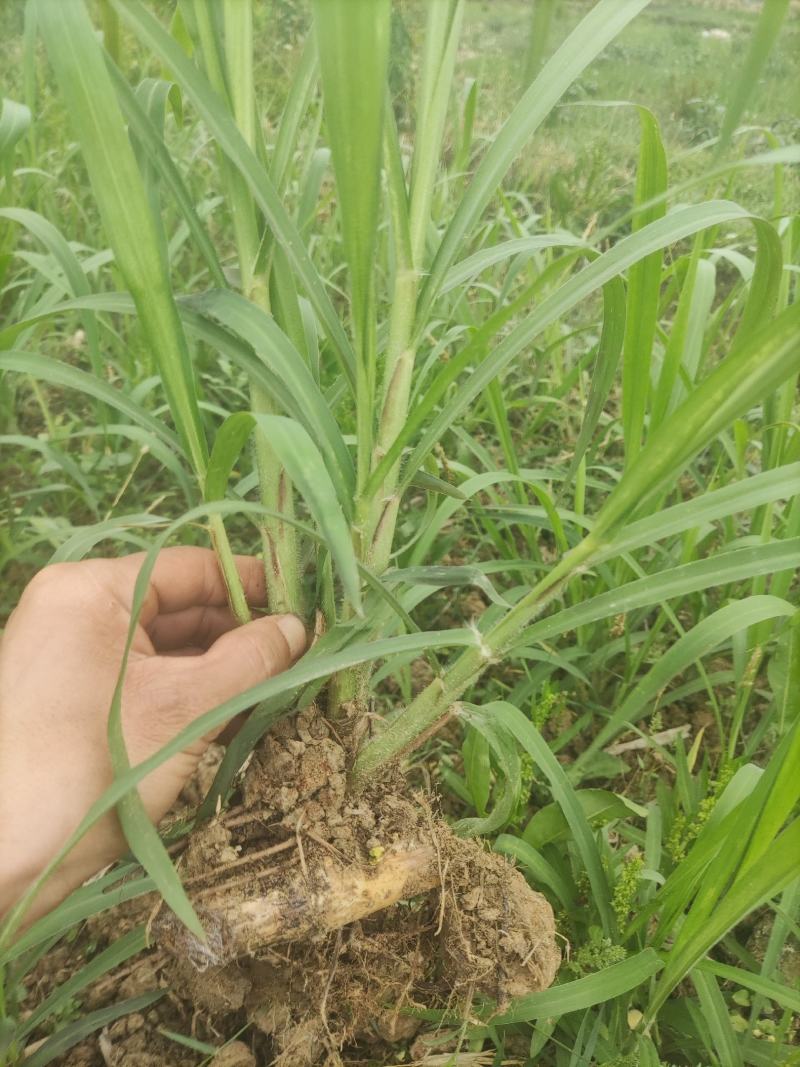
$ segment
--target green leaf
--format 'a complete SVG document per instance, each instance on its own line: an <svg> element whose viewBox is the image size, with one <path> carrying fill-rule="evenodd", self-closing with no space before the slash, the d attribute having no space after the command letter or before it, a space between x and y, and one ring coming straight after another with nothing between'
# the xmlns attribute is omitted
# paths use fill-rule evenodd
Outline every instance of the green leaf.
<svg viewBox="0 0 800 1067"><path fill-rule="evenodd" d="M597 352L592 371L589 392L581 425L568 471L565 477L565 484L571 483L578 467L592 439L613 384L625 337L626 308L624 287L620 278L614 278L603 287L603 325Z"/></svg>
<svg viewBox="0 0 800 1067"><path fill-rule="evenodd" d="M44 1067L55 1060L88 1036L126 1015L143 1011L166 995L164 990L157 989L152 991L127 999L89 1013L75 1022L68 1025L50 1037L29 1056L25 1058L26 1067Z"/></svg>
<svg viewBox="0 0 800 1067"><path fill-rule="evenodd" d="M685 594L762 574L772 573L774 568L787 566L790 559L797 560L800 549L800 537L783 542L779 541L751 548L740 549L659 572L607 591L572 607L565 608L549 617L539 620L521 632L517 644L522 645L537 641L544 641L591 622L662 602Z"/></svg>
<svg viewBox="0 0 800 1067"><path fill-rule="evenodd" d="M488 268L498 263L554 247L564 247L589 248L586 242L564 231L533 235L529 237L517 238L482 249L458 263L449 270L444 280L440 291L442 294L469 284Z"/></svg>
<svg viewBox="0 0 800 1067"><path fill-rule="evenodd" d="M167 850L147 812L137 790L133 789L120 798L117 807L117 814L127 842L136 858L152 879L164 902L176 916L201 942L205 942L205 931L187 895ZM112 766L116 778L131 770L122 722L122 696L130 649L130 635L136 626L132 617L129 634L108 718L107 734Z"/></svg>
<svg viewBox="0 0 800 1067"><path fill-rule="evenodd" d="M59 230L49 221L38 213L25 208L6 207L0 209L0 217L14 222L22 226L43 245L52 256L61 270L72 294L77 297L91 294L91 286L80 262L75 253Z"/></svg>
<svg viewBox="0 0 800 1067"><path fill-rule="evenodd" d="M157 226L150 213L150 206L99 44L82 0L65 4L57 0L36 0L38 23L72 123L76 130L101 217L118 265L137 306L143 330L160 371L175 423L197 473L203 475L208 452L196 398L196 387L188 349L179 321Z"/></svg>
<svg viewBox="0 0 800 1067"><path fill-rule="evenodd" d="M463 0L448 0L428 5L423 51L416 103L414 150L410 179L409 212L410 263L413 269L422 270L425 263L426 241L431 221L431 210L442 151L442 141L453 79L458 43L464 8Z"/></svg>
<svg viewBox="0 0 800 1067"><path fill-rule="evenodd" d="M21 1041L47 1019L58 1014L63 1007L82 990L145 949L147 945L144 926L140 926L130 931L111 943L107 948L81 967L70 977L50 992L21 1023L15 1035L15 1040Z"/></svg>
<svg viewBox="0 0 800 1067"><path fill-rule="evenodd" d="M605 789L577 789L575 795L581 806L587 819L593 828L620 819L629 819L633 816L646 817L646 810L623 797ZM535 849L540 849L551 842L565 838L569 833L569 827L562 810L557 804L550 804L538 810L529 821L522 835L525 842Z"/></svg>
<svg viewBox="0 0 800 1067"><path fill-rule="evenodd" d="M779 710L779 726L800 718L800 611L793 618L790 626L778 640L776 651L771 658L768 665L768 676L776 704Z"/></svg>
<svg viewBox="0 0 800 1067"><path fill-rule="evenodd" d="M661 489L666 478L675 478L692 458L722 430L747 411L800 369L800 304L795 304L784 311L769 325L752 334L694 389L682 405L650 435L647 444L610 496L597 517L592 537L610 540L610 533L650 496Z"/></svg>
<svg viewBox="0 0 800 1067"><path fill-rule="evenodd" d="M650 387L650 370L657 323L663 254L660 248L636 263L629 271L623 356L623 371L622 420L627 462L632 461L640 450ZM641 127L641 142L634 202L637 207L631 224L634 233L663 216L665 211L664 201L658 198L667 190L667 164L657 119L648 108L638 107Z"/></svg>
<svg viewBox="0 0 800 1067"><path fill-rule="evenodd" d="M789 8L789 0L764 0L743 68L733 74L730 80L731 91L721 129L717 149L718 155L726 147L747 106L748 99L754 91L773 46L779 35L781 27Z"/></svg>
<svg viewBox="0 0 800 1067"><path fill-rule="evenodd" d="M796 609L783 599L762 595L748 597L725 606L701 619L696 626L671 645L645 677L639 681L625 701L616 708L585 751L579 755L572 767L575 775L594 752L606 745L625 727L635 722L645 714L648 706L665 688L670 681L694 662L700 659L735 634L762 620L793 615Z"/></svg>
<svg viewBox="0 0 800 1067"><path fill-rule="evenodd" d="M280 120L275 141L272 147L271 177L276 190L280 195L284 194L288 183L293 156L296 150L300 134L302 121L314 96L318 78L318 60L316 44L310 36L305 45L299 65L292 80L287 99Z"/></svg>
<svg viewBox="0 0 800 1067"><path fill-rule="evenodd" d="M31 112L27 106L7 98L2 98L0 105L0 173L10 169L14 148L30 127L31 121Z"/></svg>
<svg viewBox="0 0 800 1067"><path fill-rule="evenodd" d="M465 835L487 835L495 833L509 822L519 805L521 780L521 763L514 739L488 715L475 711L467 706L463 706L460 714L472 727L470 732L477 749L481 741L490 747L500 772L502 788L491 811L484 815L488 801L489 768L487 763L479 775L469 774L476 769L470 766L465 758L468 783L475 797L475 782L483 780L478 786L476 807L482 817L461 819L455 825L456 832Z"/></svg>
<svg viewBox="0 0 800 1067"><path fill-rule="evenodd" d="M309 298L349 380L355 381L355 364L352 349L299 232L286 213L280 198L256 155L248 146L231 115L227 104L211 88L198 69L154 16L135 0L112 0L122 16L127 21L141 42L168 66L184 93L189 97L222 150L247 183L255 202L263 213L277 240L285 250Z"/></svg>
<svg viewBox="0 0 800 1067"><path fill-rule="evenodd" d="M121 73L113 64L109 64L109 72L117 93L118 99L131 133L137 140L146 154L150 165L173 197L187 226L195 248L206 262L214 284L224 288L227 283L214 246L205 227L200 219L188 189L163 140L141 103Z"/></svg>
<svg viewBox="0 0 800 1067"><path fill-rule="evenodd" d="M118 410L129 419L160 439L178 454L182 454L181 447L173 433L159 420L152 416L133 401L120 389L113 388L86 372L50 358L26 351L13 349L0 353L0 369L30 375L35 378L66 389L72 389L100 400L110 408Z"/></svg>
<svg viewBox="0 0 800 1067"><path fill-rule="evenodd" d="M710 1030L712 1040L720 1063L724 1063L728 1067L744 1067L744 1062L738 1040L732 1026L727 1005L712 974L695 969L692 973L692 980L699 997L703 1017Z"/></svg>
<svg viewBox="0 0 800 1067"><path fill-rule="evenodd" d="M381 577L382 582L401 582L412 584L432 585L439 588L469 585L475 586L485 593L490 601L504 607L510 607L509 603L498 592L480 565L430 565L432 566L402 568L385 572Z"/></svg>
<svg viewBox="0 0 800 1067"><path fill-rule="evenodd" d="M523 80L523 86L529 85L539 70L547 49L548 39L552 24L553 16L556 9L557 0L534 0L532 6L530 28L528 34L528 43L526 53Z"/></svg>
<svg viewBox="0 0 800 1067"><path fill-rule="evenodd" d="M756 219L737 205L726 201L710 201L676 210L620 241L549 295L486 356L486 340L481 337L470 342L440 370L420 401L411 411L403 428L372 475L367 490L376 489L411 440L422 429L422 436L406 463L402 487L407 487L410 478L440 437L469 407L491 381L495 378L550 325L560 319L587 296L651 253L706 228L727 222L751 220L756 228L771 227L762 220ZM449 389L468 368L473 372L448 396ZM447 395L447 402L438 413L434 413Z"/></svg>
<svg viewBox="0 0 800 1067"><path fill-rule="evenodd" d="M611 936L616 930L616 923L610 904L610 889L597 845L587 818L565 771L540 733L519 709L504 701L495 701L480 707L469 704L464 705L467 710L505 728L529 754L547 779L555 801L560 807L568 824L591 885L593 897L606 934Z"/></svg>
<svg viewBox="0 0 800 1067"><path fill-rule="evenodd" d="M770 999L782 1007L795 1014L800 1014L800 992L785 984L770 980L739 967L727 965L711 959L704 959L696 965L692 972L693 977L699 972L716 976L724 981L734 983L759 995Z"/></svg>
<svg viewBox="0 0 800 1067"><path fill-rule="evenodd" d="M336 487L340 506L350 514L355 488L355 476L351 457L338 426L320 390L303 358L268 313L244 297L229 290L221 290L203 294L191 299L190 306L207 315L212 316L247 342L283 387L282 394L287 393L291 399L290 412L306 429L324 456L326 467Z"/></svg>
<svg viewBox="0 0 800 1067"><path fill-rule="evenodd" d="M205 488L206 500L220 500L224 495L229 475L249 434L256 425L262 429L273 449L306 502L325 539L328 548L337 564L346 594L356 610L360 611L361 602L359 573L349 528L335 490L318 449L304 428L297 423L283 416L253 414L244 412L229 416L217 432L209 465Z"/></svg>
<svg viewBox="0 0 800 1067"><path fill-rule="evenodd" d="M390 34L390 0L314 0L313 9L327 127L335 175L345 254L350 272L354 329L363 358L370 343L373 264L379 210L382 132Z"/></svg>
<svg viewBox="0 0 800 1067"><path fill-rule="evenodd" d="M640 986L662 969L663 964L658 955L650 948L643 951L625 960L585 977L516 999L510 1009L492 1018L493 1025L508 1025L551 1016L558 1017L599 1004L603 1004Z"/></svg>
<svg viewBox="0 0 800 1067"><path fill-rule="evenodd" d="M472 231L503 177L525 144L573 82L634 17L646 7L649 0L600 0L557 51L522 97L502 128L494 137L490 148L479 165L467 190L448 225L426 280L417 312L418 327L422 328L426 323L430 306L438 294L445 277L467 236Z"/></svg>
<svg viewBox="0 0 800 1067"><path fill-rule="evenodd" d="M225 1046L215 1046L175 1032L160 1026L158 1032L181 1046L192 1050L207 1058L216 1056Z"/></svg>
<svg viewBox="0 0 800 1067"><path fill-rule="evenodd" d="M412 482L413 487L424 489L425 491L449 497L456 500L462 501L466 498L460 488L423 470L416 473Z"/></svg>
<svg viewBox="0 0 800 1067"><path fill-rule="evenodd" d="M679 936L667 957L666 966L648 1007L648 1017L653 1018L672 990L724 935L750 913L779 894L781 890L797 877L797 856L800 852L800 819L796 819L773 842L770 851L770 862L751 869L746 877L736 882L714 909L712 914L704 919L703 926L690 938Z"/></svg>
<svg viewBox="0 0 800 1067"><path fill-rule="evenodd" d="M594 560L606 559L658 541L693 528L702 529L706 524L736 513L743 514L764 504L782 499L790 500L800 492L800 462L782 466L729 484L658 512L654 515L628 523L616 534L607 550L602 551Z"/></svg>
<svg viewBox="0 0 800 1067"><path fill-rule="evenodd" d="M712 264L701 258L704 251L704 236L698 234L689 260L665 349L657 384L654 390L650 418L650 430L654 429L663 419L685 397L688 383L694 383L699 371L703 346L703 337L715 295L716 272Z"/></svg>
<svg viewBox="0 0 800 1067"><path fill-rule="evenodd" d="M90 484L84 475L79 465L66 453L42 439L20 434L5 434L0 436L0 445L10 446L37 451L50 463L55 466L60 467L69 478L73 479L82 492L84 500L96 516L98 508L97 498Z"/></svg>
<svg viewBox="0 0 800 1067"><path fill-rule="evenodd" d="M12 945L4 950L0 956L3 966L39 949L57 939L86 919L154 890L154 882L148 877L129 877L122 885L120 880L137 872L138 863L119 865L96 882L82 886L71 894L52 911L42 917L15 939Z"/></svg>
<svg viewBox="0 0 800 1067"><path fill-rule="evenodd" d="M78 258L66 240L57 228L40 214L24 208L8 208L0 210L0 218L6 218L21 225L45 246L63 272L72 295L76 297L87 296L91 293L91 285ZM87 346L91 364L95 375L102 376L103 362L100 350L96 320L94 314L83 314L81 319L86 335ZM101 404L97 413L101 421L106 416Z"/></svg>
<svg viewBox="0 0 800 1067"><path fill-rule="evenodd" d="M575 906L575 886L531 846L528 842L510 834L506 833L498 836L494 843L494 850L518 860L526 869L535 886L543 885L548 887L556 896L566 910L571 911Z"/></svg>
<svg viewBox="0 0 800 1067"><path fill-rule="evenodd" d="M466 796L467 803L471 803L481 817L485 815L491 791L491 749L488 741L478 729L468 726L465 730L462 752L464 775L467 787Z"/></svg>

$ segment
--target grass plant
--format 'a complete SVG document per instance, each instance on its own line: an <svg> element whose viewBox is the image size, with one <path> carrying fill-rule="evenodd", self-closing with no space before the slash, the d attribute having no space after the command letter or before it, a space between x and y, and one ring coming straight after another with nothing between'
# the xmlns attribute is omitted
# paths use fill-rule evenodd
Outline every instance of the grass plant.
<svg viewBox="0 0 800 1067"><path fill-rule="evenodd" d="M741 59L726 70L713 131L672 163L655 107L576 96L598 65L647 16L648 0L598 0L590 6L536 2L533 39L518 60L502 123L479 78L465 85L464 40L480 13L464 0L393 6L389 0L313 0L310 32L265 100L260 55L271 33L252 0L105 1L95 10L80 0L31 0L19 40L24 76L0 114L0 405L15 466L39 471L42 497L9 480L3 561L13 569L140 545L148 554L137 588L137 612L158 550L171 540L212 540L238 617L248 618L230 547L263 550L270 610L299 612L321 636L295 669L206 714L152 759L131 768L122 737L118 691L108 722L117 778L63 851L116 805L133 856L17 937L30 891L0 930L0 1063L24 1062L45 1065L116 1016L146 1007L138 1000L69 1019L68 1007L90 983L142 950L143 932L128 933L96 955L26 1017L20 1012L26 974L86 917L154 888L190 928L203 933L165 846L139 804L136 782L190 739L255 706L227 753L198 817L214 813L259 738L283 715L321 699L329 716L383 712L387 725L362 745L351 774L354 791L400 756L435 778L458 810L460 832L485 835L549 897L572 951L555 987L519 1000L500 1016L477 1004L471 1020L427 1013L443 1038L461 1035L463 1048L560 1066L795 1063L800 994L784 967L800 915L800 630L796 578L800 547L800 448L796 390L800 364L798 146L778 129L747 127L748 86L780 56L779 33L798 35L796 14L778 0L743 22ZM537 142L553 147L567 112L577 124L638 126L635 169L595 201L536 187ZM413 105L388 93L398 18L416 47ZM40 102L46 94L76 141L50 150ZM772 920L766 951L751 948L752 926L764 914ZM752 175L755 205L734 196L741 175ZM690 739L663 731L694 718ZM591 147L581 174L591 192ZM620 737L641 745L615 754Z"/></svg>

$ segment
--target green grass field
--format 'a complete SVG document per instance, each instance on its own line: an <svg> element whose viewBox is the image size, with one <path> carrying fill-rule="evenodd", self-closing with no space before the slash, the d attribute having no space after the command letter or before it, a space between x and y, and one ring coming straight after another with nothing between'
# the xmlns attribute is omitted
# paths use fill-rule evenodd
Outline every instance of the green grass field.
<svg viewBox="0 0 800 1067"><path fill-rule="evenodd" d="M240 770L270 722L314 701L334 725L353 715L387 720L354 755L352 790L380 781L386 765L401 755L409 789L432 790L446 822L511 859L554 909L563 959L555 984L497 1006L484 993L442 986L442 968L378 1007L420 1019L413 1036L364 1036L318 976L290 1023L317 1035L302 1058L247 1007L216 1014L184 991L141 1013L154 1063L201 1065L234 1040L251 1049L241 1063L591 1067L789 1067L800 1064L800 449L798 275L800 263L800 10L794 1L555 0L532 88L525 81L533 7L529 0L320 0L110 1L7 0L0 8L0 86L9 103L0 115L0 429L2 618L46 563L185 543L217 546L235 606L230 551L267 552L270 607L314 618L323 637L292 674L218 711L215 722L258 704L221 763L197 819L242 802ZM21 909L0 925L0 1064L103 1064L97 1033L126 1038L117 1019L134 1010L112 979L144 950L112 908L121 881L151 909L160 892L190 926L195 902L153 830L130 818L131 862L105 875L105 893L79 894L17 938ZM136 810L135 780L122 747L114 756ZM317 19L320 55L307 41Z"/></svg>

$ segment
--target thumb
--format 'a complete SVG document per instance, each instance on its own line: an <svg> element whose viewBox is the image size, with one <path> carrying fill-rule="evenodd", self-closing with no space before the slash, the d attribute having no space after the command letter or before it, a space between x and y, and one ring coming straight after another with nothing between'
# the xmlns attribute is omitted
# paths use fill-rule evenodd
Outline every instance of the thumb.
<svg viewBox="0 0 800 1067"><path fill-rule="evenodd" d="M202 655L176 660L174 666L185 675L183 682L185 687L183 705L194 716L209 710L291 667L308 647L305 627L298 617L288 614L263 617L229 631L222 636ZM221 725L215 734L223 730Z"/></svg>

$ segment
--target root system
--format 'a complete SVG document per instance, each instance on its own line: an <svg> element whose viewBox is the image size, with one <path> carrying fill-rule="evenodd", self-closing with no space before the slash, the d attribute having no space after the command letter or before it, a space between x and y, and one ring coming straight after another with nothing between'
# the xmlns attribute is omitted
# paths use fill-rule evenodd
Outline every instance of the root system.
<svg viewBox="0 0 800 1067"><path fill-rule="evenodd" d="M477 841L458 838L434 813L429 797L411 793L397 771L356 796L347 792L348 743L312 708L277 727L257 749L240 785L240 804L193 834L181 860L181 873L208 937L204 943L193 937L164 907L149 915L150 932L160 960L160 982L170 987L170 1012L182 1007L188 1019L203 1014L214 1033L230 1037L248 1023L270 1054L255 1061L287 1067L396 1062L398 1043L410 1048L423 1025L417 1009L438 1009L464 1019L502 1009L512 998L550 986L560 963L552 909L509 863ZM240 1043L237 1063L250 1063Z"/></svg>

